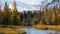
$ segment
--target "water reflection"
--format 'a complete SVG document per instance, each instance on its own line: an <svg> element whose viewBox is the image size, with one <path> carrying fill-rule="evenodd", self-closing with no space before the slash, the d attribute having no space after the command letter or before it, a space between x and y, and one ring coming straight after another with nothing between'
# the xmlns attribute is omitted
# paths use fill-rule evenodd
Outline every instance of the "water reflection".
<svg viewBox="0 0 60 34"><path fill-rule="evenodd" d="M26 34L60 34L60 32L58 32L51 30L38 30L34 28L22 28L18 30L24 30L28 33Z"/></svg>

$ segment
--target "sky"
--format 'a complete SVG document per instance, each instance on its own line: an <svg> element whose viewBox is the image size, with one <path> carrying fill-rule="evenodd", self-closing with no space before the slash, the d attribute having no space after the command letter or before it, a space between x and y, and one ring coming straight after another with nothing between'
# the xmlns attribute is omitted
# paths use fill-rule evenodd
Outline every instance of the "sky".
<svg viewBox="0 0 60 34"><path fill-rule="evenodd" d="M42 0L16 0L17 1L23 2L27 4L30 4L35 5L36 4L37 5L38 3L39 5ZM8 1L6 0L0 0L3 2L10 2L15 0L9 0Z"/></svg>
<svg viewBox="0 0 60 34"><path fill-rule="evenodd" d="M29 10L40 10L41 7L44 6L45 3L46 5L46 2L41 2L43 1L47 1L45 0L16 0L17 7L18 11ZM2 7L4 7L4 3L7 2L9 4L9 8L12 8L12 5L14 0L1 0ZM47 3L52 1L50 0L47 2ZM43 3L44 4L42 4L42 3Z"/></svg>

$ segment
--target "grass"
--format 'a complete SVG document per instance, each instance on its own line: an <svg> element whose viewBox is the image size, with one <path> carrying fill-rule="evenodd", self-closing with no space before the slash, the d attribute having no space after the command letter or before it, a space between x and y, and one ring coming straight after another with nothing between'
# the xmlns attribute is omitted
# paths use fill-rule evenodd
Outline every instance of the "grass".
<svg viewBox="0 0 60 34"><path fill-rule="evenodd" d="M54 26L56 25L36 25L33 27L41 30L47 30L45 29L49 30L53 30L60 31L60 25Z"/></svg>
<svg viewBox="0 0 60 34"><path fill-rule="evenodd" d="M41 30L53 30L60 31L60 25L55 26L57 25L35 25L33 26L12 26L12 28L17 28L15 29L22 28L35 28Z"/></svg>
<svg viewBox="0 0 60 34"><path fill-rule="evenodd" d="M0 34L21 34L25 33L25 34L27 33L23 30L16 30L9 28L0 28Z"/></svg>
<svg viewBox="0 0 60 34"><path fill-rule="evenodd" d="M27 33L23 30L16 30L14 29L23 28L35 28L41 30L53 30L60 31L60 25L54 26L56 25L35 25L33 26L12 26L0 27L0 34L25 34Z"/></svg>
<svg viewBox="0 0 60 34"><path fill-rule="evenodd" d="M57 25L35 25L33 26L9 26L9 29L11 27L13 29L24 28L35 28L41 30L47 30L45 29L49 30L53 30L60 31L60 25L55 26Z"/></svg>

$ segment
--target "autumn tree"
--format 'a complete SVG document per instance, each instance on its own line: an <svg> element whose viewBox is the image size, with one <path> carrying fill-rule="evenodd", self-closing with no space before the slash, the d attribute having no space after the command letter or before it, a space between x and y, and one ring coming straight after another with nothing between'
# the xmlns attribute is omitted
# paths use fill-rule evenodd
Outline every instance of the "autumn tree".
<svg viewBox="0 0 60 34"><path fill-rule="evenodd" d="M17 12L16 1L14 0L12 12L11 10L11 16L10 20L11 18L11 23L12 25L16 25L20 24L20 15L18 11Z"/></svg>
<svg viewBox="0 0 60 34"><path fill-rule="evenodd" d="M60 5L58 8L58 23L60 26Z"/></svg>

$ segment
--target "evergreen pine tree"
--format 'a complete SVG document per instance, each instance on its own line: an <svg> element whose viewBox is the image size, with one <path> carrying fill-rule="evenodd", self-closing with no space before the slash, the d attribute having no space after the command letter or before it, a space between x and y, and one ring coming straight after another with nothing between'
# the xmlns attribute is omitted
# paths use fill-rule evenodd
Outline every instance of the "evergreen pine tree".
<svg viewBox="0 0 60 34"><path fill-rule="evenodd" d="M4 11L3 13L4 17L3 24L4 24L8 25L9 23L9 8L7 2L5 2Z"/></svg>

